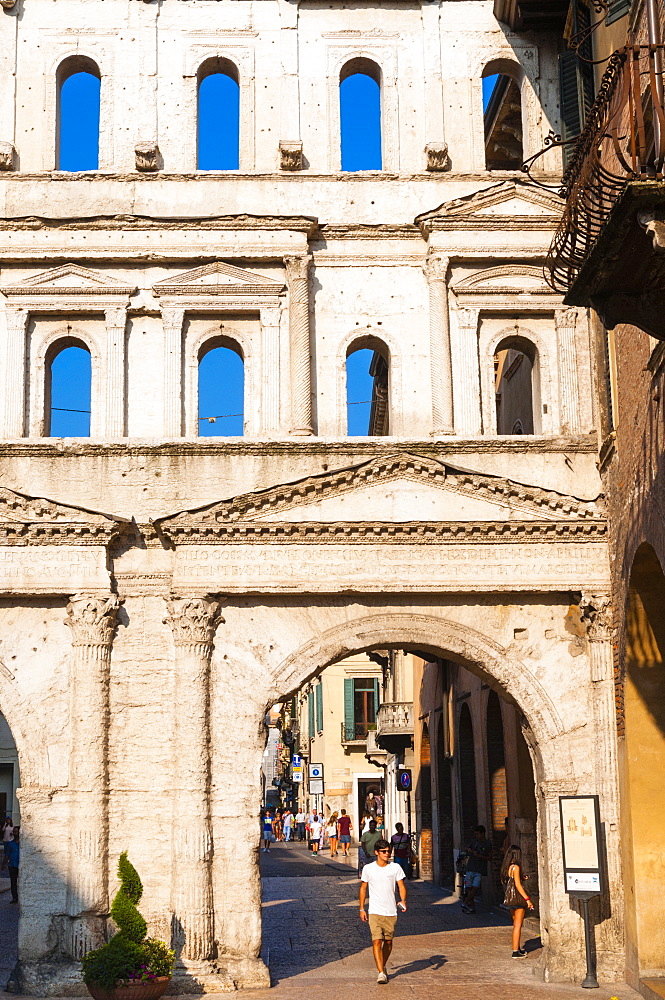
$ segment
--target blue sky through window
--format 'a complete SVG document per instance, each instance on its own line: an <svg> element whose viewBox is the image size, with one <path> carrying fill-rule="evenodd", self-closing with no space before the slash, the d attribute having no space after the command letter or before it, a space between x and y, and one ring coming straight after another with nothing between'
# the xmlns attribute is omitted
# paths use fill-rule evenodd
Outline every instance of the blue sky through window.
<svg viewBox="0 0 665 1000"><path fill-rule="evenodd" d="M347 433L351 436L364 436L368 435L373 384L373 380L369 373L369 369L374 353L371 349L361 349L349 355L346 364L347 414Z"/></svg>
<svg viewBox="0 0 665 1000"><path fill-rule="evenodd" d="M342 170L347 171L370 170L378 170L382 169L380 90L379 86L369 75L357 73L349 76L340 83L341 153Z"/></svg>
<svg viewBox="0 0 665 1000"><path fill-rule="evenodd" d="M198 168L204 170L237 170L239 166L239 86L230 76L220 73L213 73L203 78L199 86L197 134L198 148Z"/></svg>
<svg viewBox="0 0 665 1000"><path fill-rule="evenodd" d="M220 347L210 350L199 362L199 436L242 436L244 420L244 368L243 361L237 353L229 348Z"/></svg>
<svg viewBox="0 0 665 1000"><path fill-rule="evenodd" d="M91 73L79 72L71 75L63 82L60 92L58 169L67 171L98 170L99 131L100 111L100 80Z"/></svg>
<svg viewBox="0 0 665 1000"><path fill-rule="evenodd" d="M487 76L482 79L483 109L484 113L486 111L490 99L499 78L499 74L492 74L494 75Z"/></svg>
<svg viewBox="0 0 665 1000"><path fill-rule="evenodd" d="M70 346L58 353L51 363L51 392L50 437L88 437L90 433L91 365L91 359L88 350L75 346Z"/></svg>

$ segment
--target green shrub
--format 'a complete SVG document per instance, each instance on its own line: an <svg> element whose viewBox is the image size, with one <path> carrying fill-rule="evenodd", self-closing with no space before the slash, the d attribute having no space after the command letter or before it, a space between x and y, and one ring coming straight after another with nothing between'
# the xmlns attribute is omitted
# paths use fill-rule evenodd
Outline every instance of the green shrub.
<svg viewBox="0 0 665 1000"><path fill-rule="evenodd" d="M121 884L112 904L111 915L118 927L118 932L107 944L86 954L82 960L83 978L86 983L94 983L107 990L123 983L154 980L158 977L172 975L175 962L175 953L162 941L145 937L147 929L146 923L135 905L141 898L143 890L140 878L123 851L119 859L118 872Z"/></svg>

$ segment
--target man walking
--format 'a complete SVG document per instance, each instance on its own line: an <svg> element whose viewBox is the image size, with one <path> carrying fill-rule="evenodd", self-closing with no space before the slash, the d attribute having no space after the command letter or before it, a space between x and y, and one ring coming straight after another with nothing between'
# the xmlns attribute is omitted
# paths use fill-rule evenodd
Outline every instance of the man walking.
<svg viewBox="0 0 665 1000"><path fill-rule="evenodd" d="M342 846L344 858L348 856L349 849L351 841L351 835L352 823L351 818L347 816L346 809L342 808L337 824L339 837L339 842Z"/></svg>
<svg viewBox="0 0 665 1000"><path fill-rule="evenodd" d="M378 973L377 984L387 984L386 964L392 951L394 933L397 917L397 909L395 899L395 888L398 887L400 898L399 908L406 912L406 900L407 896L403 868L390 860L391 847L385 839L379 839L375 845L376 861L365 865L362 872L359 895L360 919L364 922L369 922L374 958ZM369 913L365 909L365 904L368 886L369 888Z"/></svg>
<svg viewBox="0 0 665 1000"><path fill-rule="evenodd" d="M360 876L365 865L373 862L376 844L383 839L383 834L377 830L377 820L371 820L367 831L362 835L358 855L358 875Z"/></svg>
<svg viewBox="0 0 665 1000"><path fill-rule="evenodd" d="M474 828L474 837L467 848L468 858L464 880L465 893L462 905L462 912L475 914L475 896L481 885L482 877L488 874L488 862L492 853L492 845L486 838L486 830L482 824Z"/></svg>
<svg viewBox="0 0 665 1000"><path fill-rule="evenodd" d="M306 816L304 812L300 809L296 815L296 823L298 839L299 842L304 842L305 838L305 834Z"/></svg>

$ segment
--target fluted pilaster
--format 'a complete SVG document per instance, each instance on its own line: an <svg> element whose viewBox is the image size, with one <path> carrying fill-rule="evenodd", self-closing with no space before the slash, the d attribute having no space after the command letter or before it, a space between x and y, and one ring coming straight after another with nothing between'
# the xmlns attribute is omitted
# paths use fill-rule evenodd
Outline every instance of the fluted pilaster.
<svg viewBox="0 0 665 1000"><path fill-rule="evenodd" d="M66 624L71 628L73 655L73 678L70 686L71 696L72 747L70 769L70 779L73 796L69 841L69 871L67 895L67 911L69 918L66 947L71 957L77 959L104 940L105 920L108 909L108 758L107 749L109 714L109 666L118 605L117 596L110 594L77 594L68 603Z"/></svg>
<svg viewBox="0 0 665 1000"><path fill-rule="evenodd" d="M427 258L425 269L429 287L429 303L431 386L433 422L432 435L454 434L452 371L449 316L448 276L449 260L446 256L432 255Z"/></svg>
<svg viewBox="0 0 665 1000"><path fill-rule="evenodd" d="M277 432L280 427L280 312L278 307L261 308L262 357L262 386L260 419L261 423L261 431L269 434Z"/></svg>
<svg viewBox="0 0 665 1000"><path fill-rule="evenodd" d="M557 334L561 429L563 433L577 434L581 432L579 389L575 343L575 333L577 321L577 311L573 307L555 312L555 322Z"/></svg>
<svg viewBox="0 0 665 1000"><path fill-rule="evenodd" d="M458 337L458 349L456 353L455 386L455 425L458 434L476 436L482 433L480 398L480 377L478 347L478 325L479 313L478 309L458 308L456 312Z"/></svg>
<svg viewBox="0 0 665 1000"><path fill-rule="evenodd" d="M174 596L167 601L169 615L163 620L172 628L175 650L175 687L173 728L175 754L174 771L172 864L172 937L179 956L185 960L202 961L212 959L214 952L214 916L211 872L212 846L210 806L210 757L209 686L210 664L216 627L221 620L219 602L207 597L190 598Z"/></svg>
<svg viewBox="0 0 665 1000"><path fill-rule="evenodd" d="M291 367L291 433L300 436L312 435L311 366L309 303L309 271L311 259L308 255L285 257L287 281L289 292L289 324Z"/></svg>
<svg viewBox="0 0 665 1000"><path fill-rule="evenodd" d="M105 425L102 429L102 437L115 439L124 437L125 371L125 335L127 311L125 306L106 310L105 317L107 336L106 404L105 409Z"/></svg>
<svg viewBox="0 0 665 1000"><path fill-rule="evenodd" d="M183 307L165 307L162 312L164 347L164 371L163 404L164 436L173 438L182 436L182 333L184 314Z"/></svg>
<svg viewBox="0 0 665 1000"><path fill-rule="evenodd" d="M6 343L4 365L5 393L3 437L15 438L24 436L25 423L26 333L29 314L27 310L7 307L5 315L6 321Z"/></svg>

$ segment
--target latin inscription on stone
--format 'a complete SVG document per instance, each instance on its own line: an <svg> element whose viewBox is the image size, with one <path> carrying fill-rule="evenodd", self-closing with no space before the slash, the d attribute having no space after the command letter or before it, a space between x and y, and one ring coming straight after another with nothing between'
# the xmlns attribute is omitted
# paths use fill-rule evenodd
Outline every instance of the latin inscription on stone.
<svg viewBox="0 0 665 1000"><path fill-rule="evenodd" d="M100 547L40 546L12 546L0 547L0 591L11 593L69 593L90 589L109 589L109 575L106 569L106 558L105 549Z"/></svg>
<svg viewBox="0 0 665 1000"><path fill-rule="evenodd" d="M605 543L536 543L529 545L496 543L489 545L371 545L342 546L330 545L272 545L181 546L175 555L174 588L201 587L228 592L282 592L286 591L335 592L456 591L462 587L465 591L502 590L553 590L600 586L607 578L607 553Z"/></svg>

